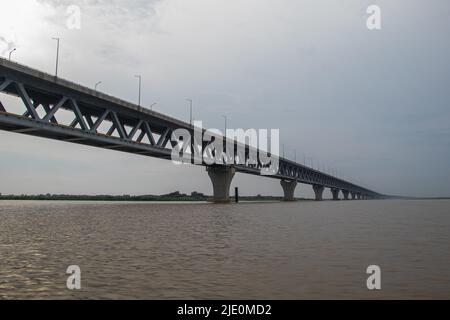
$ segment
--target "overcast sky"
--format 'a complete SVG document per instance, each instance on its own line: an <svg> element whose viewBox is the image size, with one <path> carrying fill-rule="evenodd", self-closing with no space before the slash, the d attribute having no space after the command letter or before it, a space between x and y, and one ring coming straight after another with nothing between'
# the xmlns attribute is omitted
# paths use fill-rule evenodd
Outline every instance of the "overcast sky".
<svg viewBox="0 0 450 320"><path fill-rule="evenodd" d="M297 149L297 160L313 158L316 165L336 168L340 176L382 193L418 196L450 196L450 2L446 0L371 0L275 0L71 0L67 1L37 0L1 1L0 22L0 54L5 58L14 47L13 60L50 73L54 72L56 44L52 37L61 37L59 76L90 87L102 80L99 90L132 102L137 102L137 81L133 76L141 73L143 80L142 104L148 106L157 101L156 110L184 120L189 118L187 98L194 99L194 117L209 127L223 128L223 114L228 116L228 126L235 128L278 128L288 156L292 158ZM1 131L0 136L0 193L157 194L179 190L185 192L196 190L211 194L211 185L204 168L174 166L167 161L11 133ZM282 194L278 180L237 174L232 186L239 186L243 194ZM367 7L372 4L380 5L382 15L382 30L370 31L366 28ZM66 9L71 4L81 8L81 29L68 30ZM296 191L296 196L311 196L311 186L301 185Z"/></svg>

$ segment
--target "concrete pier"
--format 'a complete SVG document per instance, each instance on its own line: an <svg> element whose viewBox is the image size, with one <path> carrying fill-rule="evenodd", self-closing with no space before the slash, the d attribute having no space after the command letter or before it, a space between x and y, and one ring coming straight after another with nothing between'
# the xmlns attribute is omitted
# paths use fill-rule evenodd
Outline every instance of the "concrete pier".
<svg viewBox="0 0 450 320"><path fill-rule="evenodd" d="M332 194L333 200L339 200L339 195L340 189L331 188L331 192Z"/></svg>
<svg viewBox="0 0 450 320"><path fill-rule="evenodd" d="M323 196L324 186L322 185L313 185L313 189L315 194L315 200L317 201L321 201L323 200Z"/></svg>
<svg viewBox="0 0 450 320"><path fill-rule="evenodd" d="M345 190L342 190L343 196L344 196L344 200L349 200L349 191Z"/></svg>
<svg viewBox="0 0 450 320"><path fill-rule="evenodd" d="M232 180L235 174L235 170L233 167L219 166L208 166L206 169L211 180L213 187L213 201L216 203L227 203L232 202L229 195L229 191Z"/></svg>
<svg viewBox="0 0 450 320"><path fill-rule="evenodd" d="M294 195L296 186L297 186L297 181L295 180L280 180L280 183L283 189L284 193L283 201L294 201L295 199Z"/></svg>

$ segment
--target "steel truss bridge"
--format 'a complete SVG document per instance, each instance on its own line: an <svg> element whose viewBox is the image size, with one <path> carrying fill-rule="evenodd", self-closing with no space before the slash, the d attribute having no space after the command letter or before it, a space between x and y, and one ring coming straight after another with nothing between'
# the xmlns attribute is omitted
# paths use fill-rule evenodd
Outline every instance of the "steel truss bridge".
<svg viewBox="0 0 450 320"><path fill-rule="evenodd" d="M170 138L175 129L186 129L194 136L195 128L190 124L71 82L31 68L0 58L0 93L19 99L23 109L18 111L6 102L10 101L4 95L0 96L0 130L2 130L125 152L170 160L174 143ZM381 194L298 163L279 157L278 173L266 176L281 180L285 200L293 200L295 187L299 183L312 185L317 200L322 200L323 188L330 188L334 199L338 200L340 191L346 199L367 199L383 198ZM201 165L206 166L213 185L215 202L229 202L229 188L235 172L239 172L261 176L261 164L250 164L250 146L245 146L244 160L235 165L216 165L210 166L201 160ZM202 146L192 144L192 148L204 149L206 145L203 142Z"/></svg>

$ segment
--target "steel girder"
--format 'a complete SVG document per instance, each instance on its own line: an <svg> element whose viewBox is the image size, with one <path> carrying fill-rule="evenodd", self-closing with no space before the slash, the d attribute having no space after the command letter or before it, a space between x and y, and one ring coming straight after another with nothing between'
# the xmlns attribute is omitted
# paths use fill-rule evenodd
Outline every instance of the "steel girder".
<svg viewBox="0 0 450 320"><path fill-rule="evenodd" d="M74 142L106 148L151 155L163 158L170 159L171 154L170 149L166 148L172 131L171 127L163 127L159 123L154 131L148 121L138 119L134 120L112 109L87 107L84 102L75 99L69 96L52 95L37 91L33 88L16 81L3 78L0 82L0 92L19 97L26 109L26 113L20 114L10 113L4 103L0 102L0 129L19 133L23 133L70 142ZM58 122L57 117L62 110L70 111L74 117L70 124L63 124ZM103 124L107 124L109 128L106 133L101 133L98 128ZM41 106L45 114L41 117L37 111ZM149 139L147 143L141 143L145 136Z"/></svg>

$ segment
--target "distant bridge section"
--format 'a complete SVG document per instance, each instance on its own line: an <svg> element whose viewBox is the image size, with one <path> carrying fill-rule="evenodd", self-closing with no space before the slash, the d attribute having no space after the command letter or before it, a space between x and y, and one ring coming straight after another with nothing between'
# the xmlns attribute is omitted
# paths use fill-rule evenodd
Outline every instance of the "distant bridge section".
<svg viewBox="0 0 450 320"><path fill-rule="evenodd" d="M19 101L22 106L21 110L9 103L9 99L0 99L0 130L2 130L97 147L170 160L174 143L171 138L175 129L186 129L194 135L195 128L186 122L147 109L74 83L4 59L0 59L0 92ZM330 188L334 199L338 200L341 192L344 199L367 199L383 198L381 194L287 159L279 158L278 173L266 177L279 179L284 192L284 200L294 200L294 192L298 183L302 183L312 185L316 200L322 200L322 195L325 188ZM229 190L234 174L238 172L256 175L261 175L262 164L250 164L250 147L245 145L245 161L236 165L208 165L201 161L201 165L206 166L213 185L215 202L229 202ZM192 145L192 148L204 149L204 145Z"/></svg>

